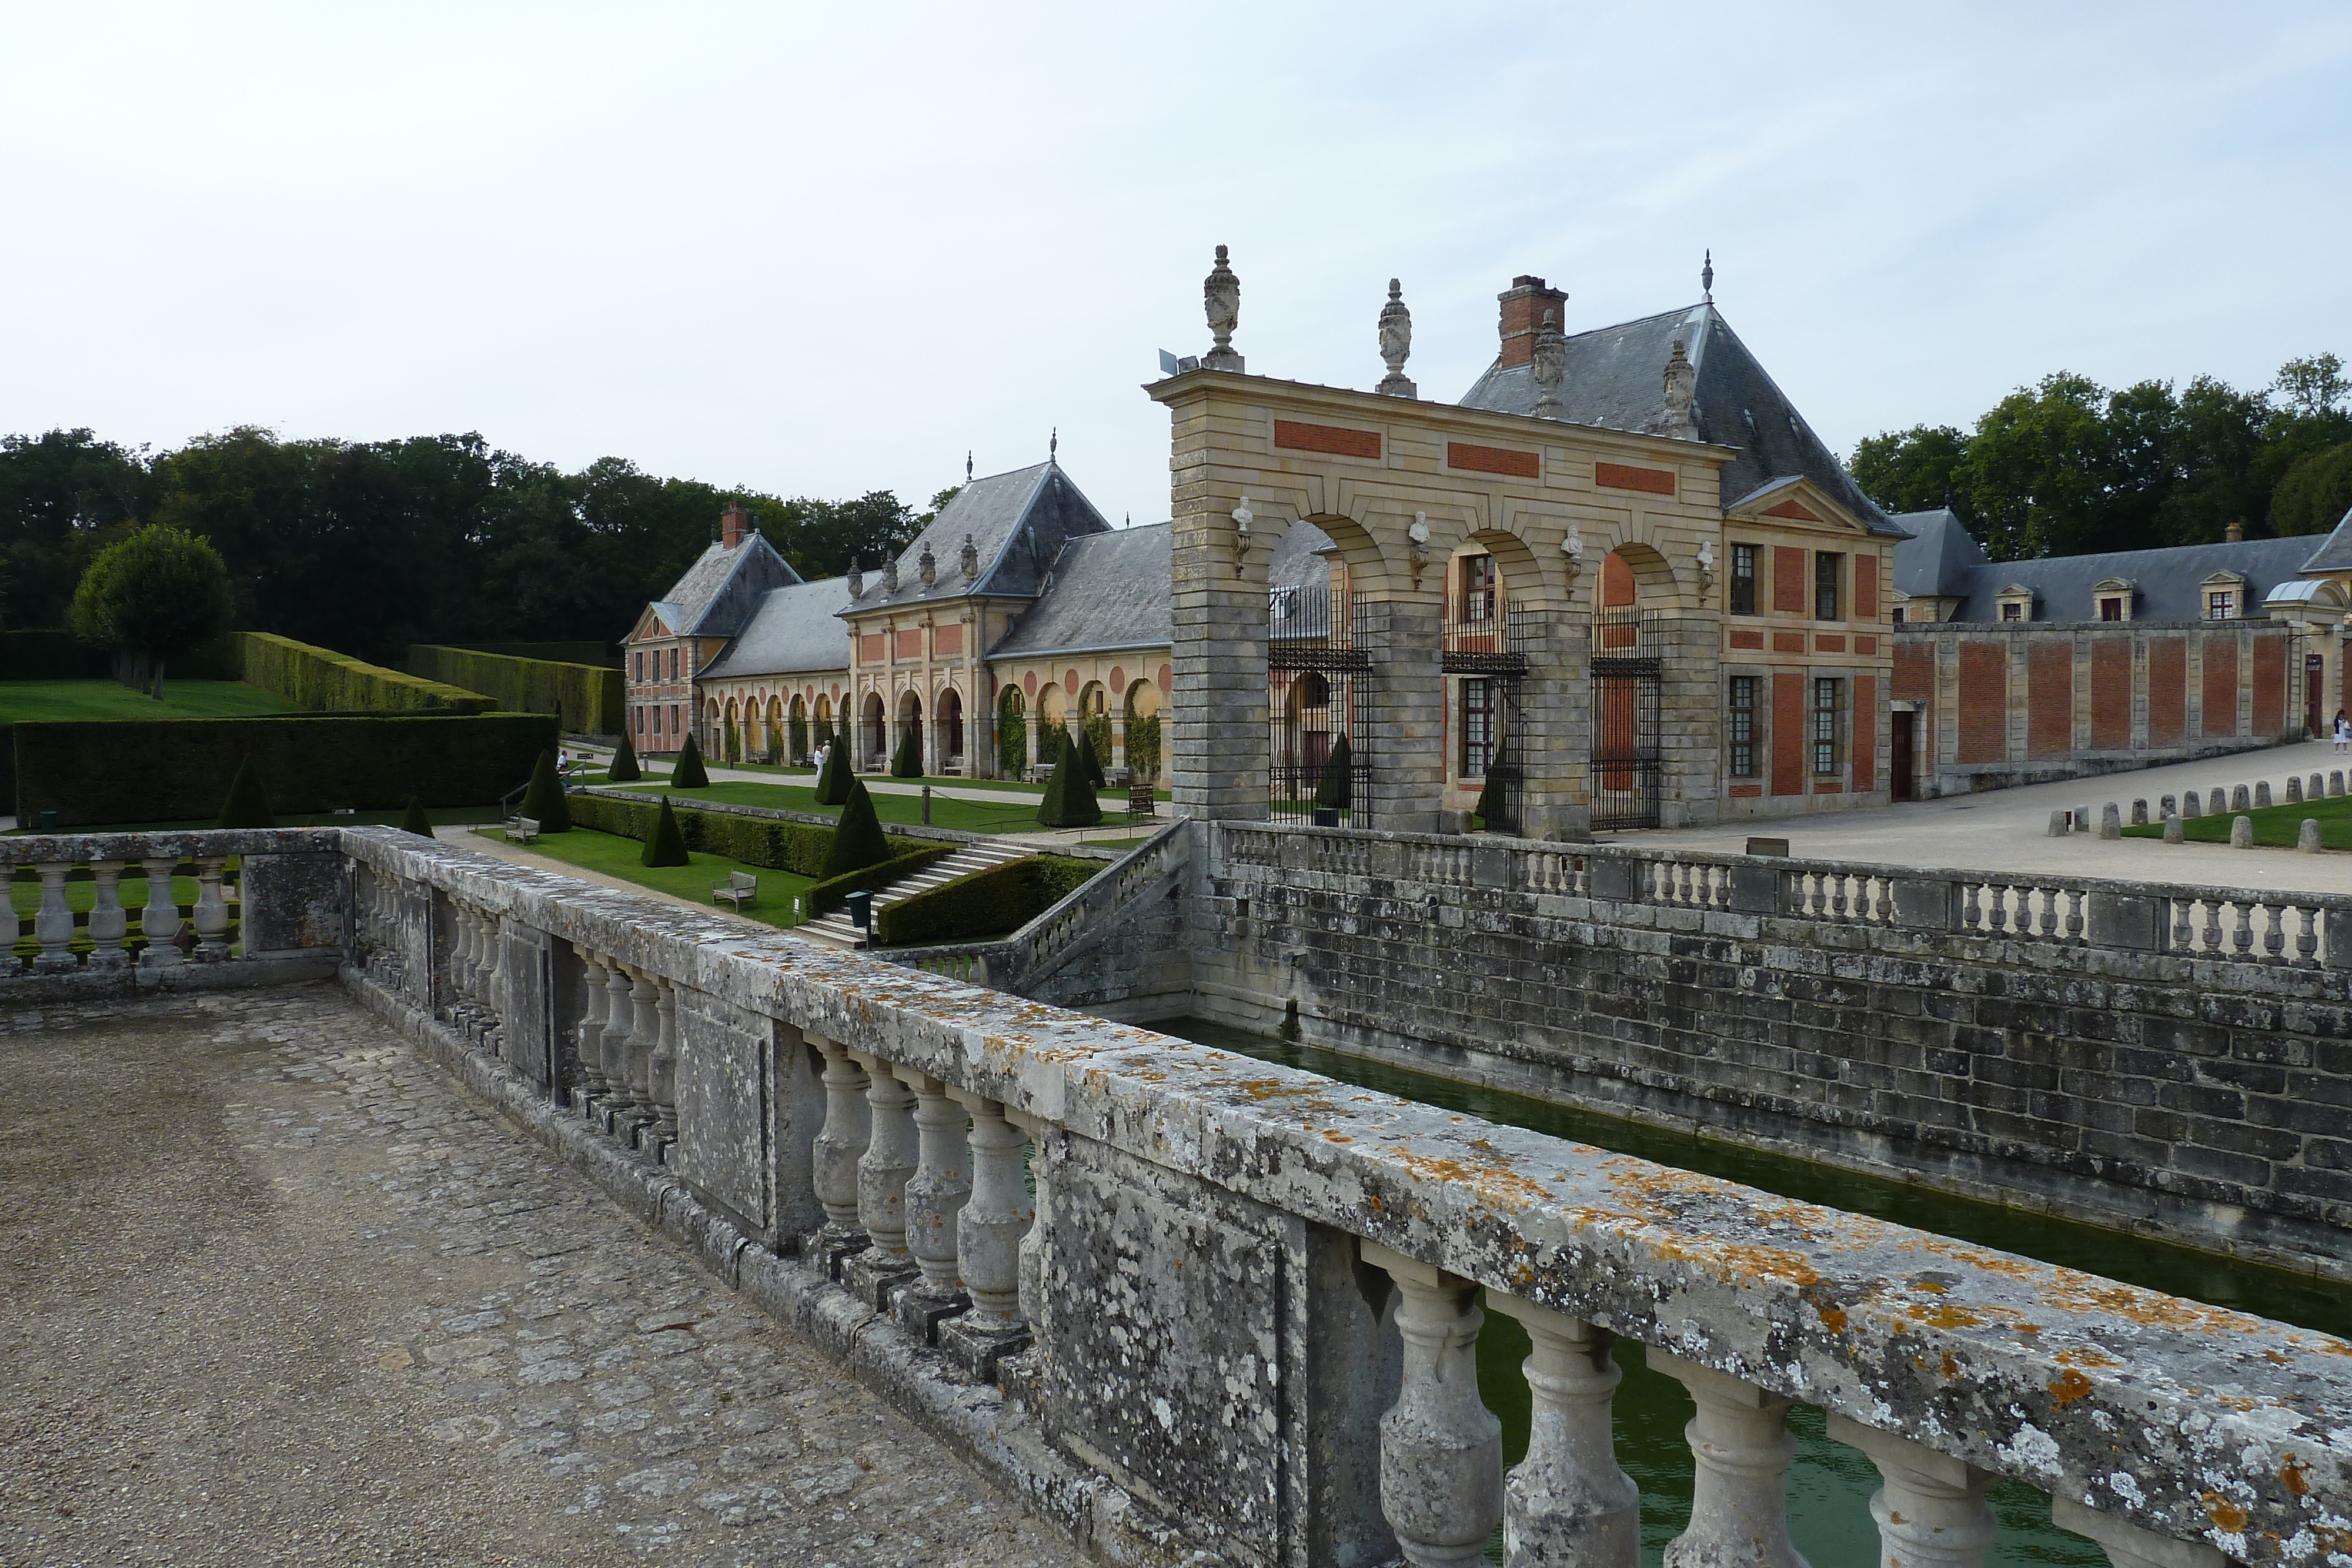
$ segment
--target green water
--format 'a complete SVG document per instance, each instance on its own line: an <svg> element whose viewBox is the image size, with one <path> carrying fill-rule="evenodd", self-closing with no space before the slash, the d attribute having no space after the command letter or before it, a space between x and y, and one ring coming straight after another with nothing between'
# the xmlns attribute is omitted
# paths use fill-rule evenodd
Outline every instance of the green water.
<svg viewBox="0 0 2352 1568"><path fill-rule="evenodd" d="M1444 1108L1738 1182L1782 1196L1872 1216L2196 1300L2352 1339L2352 1290L2136 1237L1674 1133L1202 1020L1158 1026L1179 1037ZM1692 1406L1679 1383L1648 1369L1638 1343L1621 1340L1615 1353L1625 1376L1615 1403L1618 1460L1642 1489L1644 1564L1656 1568L1664 1546L1687 1523L1693 1462L1681 1431ZM1873 1568L1879 1561L1877 1533L1866 1505L1880 1479L1864 1456L1826 1437L1821 1411L1800 1406L1790 1421L1798 1444L1788 1489L1791 1540L1815 1568ZM2021 1483L2003 1480L1990 1495L2002 1531L1987 1563L1993 1568L2056 1564L2105 1568L2098 1548L2052 1525L2045 1495ZM1514 1320L1489 1312L1479 1343L1480 1392L1502 1422L1507 1463L1524 1455L1529 1400L1519 1365L1530 1350L1524 1330Z"/></svg>

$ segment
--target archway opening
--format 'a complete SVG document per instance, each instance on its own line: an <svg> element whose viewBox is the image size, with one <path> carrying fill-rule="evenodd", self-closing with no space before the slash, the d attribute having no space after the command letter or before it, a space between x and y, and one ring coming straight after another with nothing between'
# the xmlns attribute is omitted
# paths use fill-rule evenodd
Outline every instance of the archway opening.
<svg viewBox="0 0 2352 1568"><path fill-rule="evenodd" d="M1126 706L1126 757L1132 781L1151 784L1160 778L1163 766L1163 729L1160 717L1162 696L1154 682L1139 678L1129 683L1124 696Z"/></svg>
<svg viewBox="0 0 2352 1568"><path fill-rule="evenodd" d="M1638 828L1657 826L1661 758L1660 747L1661 632L1657 612L1643 608L1643 578L1654 559L1635 560L1623 546L1603 559L1597 592L1591 671L1594 683L1592 824L1595 828Z"/></svg>
<svg viewBox="0 0 2352 1568"><path fill-rule="evenodd" d="M887 766L887 726L883 700L879 693L869 693L865 702L857 753L862 771L876 771Z"/></svg>
<svg viewBox="0 0 2352 1568"><path fill-rule="evenodd" d="M1016 780L1024 776L1027 764L1027 730L1025 706L1022 688L1017 685L1008 683L1002 690L998 703L995 739L999 777Z"/></svg>
<svg viewBox="0 0 2352 1568"><path fill-rule="evenodd" d="M961 773L965 758L964 712L961 694L950 686L940 692L935 711L935 754L940 760L943 770Z"/></svg>

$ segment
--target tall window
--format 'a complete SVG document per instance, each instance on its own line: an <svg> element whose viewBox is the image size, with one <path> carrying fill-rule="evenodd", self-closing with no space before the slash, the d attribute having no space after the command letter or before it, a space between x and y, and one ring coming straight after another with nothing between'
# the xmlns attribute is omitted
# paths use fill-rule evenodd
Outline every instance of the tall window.
<svg viewBox="0 0 2352 1568"><path fill-rule="evenodd" d="M2021 621L2024 619L2024 605L2012 600L2003 603L2000 606L2001 621Z"/></svg>
<svg viewBox="0 0 2352 1568"><path fill-rule="evenodd" d="M1466 621L1493 620L1496 611L1497 576L1494 558L1489 555L1466 557L1462 563L1462 618Z"/></svg>
<svg viewBox="0 0 2352 1568"><path fill-rule="evenodd" d="M682 734L680 723L679 705L669 705L669 734L673 739Z"/></svg>
<svg viewBox="0 0 2352 1568"><path fill-rule="evenodd" d="M1729 681L1729 736L1730 772L1735 777L1754 777L1757 772L1755 732L1757 677L1750 675L1735 675Z"/></svg>
<svg viewBox="0 0 2352 1568"><path fill-rule="evenodd" d="M1897 606L1891 610L1891 623L1899 625L1906 622L1906 612L1905 607Z"/></svg>
<svg viewBox="0 0 2352 1568"><path fill-rule="evenodd" d="M640 705L633 710L635 734L641 737L646 734L645 716L646 709Z"/></svg>
<svg viewBox="0 0 2352 1568"><path fill-rule="evenodd" d="M2100 620L2104 622L2120 622L2123 618L2123 600L2119 597L2103 597L2099 601Z"/></svg>
<svg viewBox="0 0 2352 1568"><path fill-rule="evenodd" d="M1813 772L1819 775L1834 774L1838 769L1838 724L1842 679L1825 677L1814 679L1811 726Z"/></svg>
<svg viewBox="0 0 2352 1568"><path fill-rule="evenodd" d="M678 676L678 650L673 646L667 653L668 670L667 674L670 680L675 681Z"/></svg>
<svg viewBox="0 0 2352 1568"><path fill-rule="evenodd" d="M1752 616L1756 612L1758 547L1752 544L1734 543L1731 547L1731 562L1729 613Z"/></svg>
<svg viewBox="0 0 2352 1568"><path fill-rule="evenodd" d="M2233 619L2235 598L2233 591L2224 590L2208 592L2208 618L2216 621Z"/></svg>
<svg viewBox="0 0 2352 1568"><path fill-rule="evenodd" d="M1466 778L1485 775L1494 743L1494 700L1493 683L1486 679L1465 679L1461 682L1461 747L1460 774Z"/></svg>
<svg viewBox="0 0 2352 1568"><path fill-rule="evenodd" d="M1815 556L1815 601L1814 619L1818 621L1836 621L1842 618L1840 611L1840 580L1843 555L1818 551Z"/></svg>
<svg viewBox="0 0 2352 1568"><path fill-rule="evenodd" d="M635 679L639 683L644 683L646 671L646 659L644 652L640 650L634 654Z"/></svg>

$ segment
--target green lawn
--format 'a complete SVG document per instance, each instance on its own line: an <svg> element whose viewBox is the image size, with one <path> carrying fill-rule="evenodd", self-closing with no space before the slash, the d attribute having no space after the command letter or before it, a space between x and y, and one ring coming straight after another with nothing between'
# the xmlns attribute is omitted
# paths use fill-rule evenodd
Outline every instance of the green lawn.
<svg viewBox="0 0 2352 1568"><path fill-rule="evenodd" d="M2328 850L2352 850L2352 795L2292 804L2276 805L2242 813L2250 818L2255 844L2291 848L2297 844L2302 821L2307 819L2320 821L2322 843ZM2191 841L2228 843L2233 816L2240 813L2222 811L2183 821L2183 838ZM2158 822L2141 826L2127 826L2123 830L2126 836L2161 838L2162 825Z"/></svg>
<svg viewBox="0 0 2352 1568"><path fill-rule="evenodd" d="M770 868L751 865L714 854L691 852L688 866L648 868L640 863L643 844L638 841L577 827L566 832L543 836L526 847L530 851L580 868L625 880L646 888L708 904L711 888L727 881L730 872L743 871L759 878L759 901L743 911L747 916L778 927L793 925L793 899L814 884L813 879ZM503 839L503 831L492 831L488 836Z"/></svg>
<svg viewBox="0 0 2352 1568"><path fill-rule="evenodd" d="M716 783L702 789L675 790L667 781L617 786L656 794L675 793L681 804L698 800L761 807L837 817L839 809L817 805L813 786L739 782ZM935 796L931 803L931 824L958 831L988 833L1034 831L1038 826L1034 801L1016 800L997 805ZM920 824L922 802L919 796L870 793L878 819L886 824L910 825Z"/></svg>
<svg viewBox="0 0 2352 1568"><path fill-rule="evenodd" d="M296 704L244 683L215 681L170 681L167 676L164 699L159 701L110 680L0 681L0 724L45 720L116 719L246 716L293 711Z"/></svg>

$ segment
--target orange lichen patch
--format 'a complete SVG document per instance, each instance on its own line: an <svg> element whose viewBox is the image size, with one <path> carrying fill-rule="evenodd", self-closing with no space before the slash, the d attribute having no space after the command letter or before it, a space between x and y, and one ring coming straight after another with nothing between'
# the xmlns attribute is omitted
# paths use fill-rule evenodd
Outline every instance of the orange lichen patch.
<svg viewBox="0 0 2352 1568"><path fill-rule="evenodd" d="M1549 1189L1501 1161L1472 1163L1400 1151L1397 1156L1412 1175L1423 1179L1462 1183L1484 1198L1498 1205L1528 1206L1552 1197Z"/></svg>
<svg viewBox="0 0 2352 1568"><path fill-rule="evenodd" d="M2040 1296L2046 1303L2057 1309L2101 1318L2119 1318L2143 1325L2223 1336L2262 1333L2269 1327L2263 1320L2244 1313L2065 1270Z"/></svg>
<svg viewBox="0 0 2352 1568"><path fill-rule="evenodd" d="M2115 1367L2123 1364L2120 1360L2096 1346L2084 1345L2067 1348L2057 1353L2054 1359L2062 1364L2100 1368Z"/></svg>
<svg viewBox="0 0 2352 1568"><path fill-rule="evenodd" d="M2093 1385L2081 1372L2069 1368L2048 1385L2054 1403L2062 1408L2068 1406L2089 1395L2093 1390Z"/></svg>
<svg viewBox="0 0 2352 1568"><path fill-rule="evenodd" d="M1912 1326L1945 1330L1954 1330L1982 1325L1991 1316L2000 1314L1973 1311L1955 1305L1940 1305L1924 1310L1915 1311L1897 1310L1895 1316L1898 1326Z"/></svg>
<svg viewBox="0 0 2352 1568"><path fill-rule="evenodd" d="M2291 1495L2299 1498L2307 1495L2309 1489L2306 1468L2294 1453L2289 1453L2285 1457L2279 1473L2281 1483Z"/></svg>
<svg viewBox="0 0 2352 1568"><path fill-rule="evenodd" d="M1941 1368L1943 1375L1948 1379L1957 1378L1959 1375L1959 1365L1955 1356L1950 1352L1945 1352L1941 1359Z"/></svg>
<svg viewBox="0 0 2352 1568"><path fill-rule="evenodd" d="M1324 1138L1335 1144L1352 1144L1353 1138L1334 1129L1324 1129L1321 1134Z"/></svg>
<svg viewBox="0 0 2352 1568"><path fill-rule="evenodd" d="M2229 1534L2242 1533L2249 1521L2249 1514L2245 1508L2213 1492L2206 1492L2200 1496L2208 1516L2219 1529Z"/></svg>

